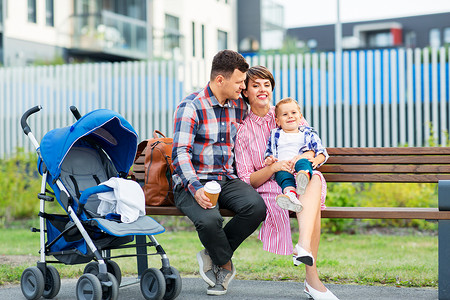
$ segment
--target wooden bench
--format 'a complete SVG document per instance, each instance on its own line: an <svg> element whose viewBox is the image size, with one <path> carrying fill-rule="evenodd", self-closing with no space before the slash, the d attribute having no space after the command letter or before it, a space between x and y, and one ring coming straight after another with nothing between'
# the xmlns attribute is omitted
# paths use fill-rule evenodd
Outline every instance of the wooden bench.
<svg viewBox="0 0 450 300"><path fill-rule="evenodd" d="M322 218L382 219L414 219L437 220L439 224L439 299L450 299L450 147L393 147L391 148L327 148L330 158L319 170L323 173L328 182L412 183L438 183L438 207L429 208L419 207L329 207L322 212ZM175 207L154 207L146 206L147 215L162 215L183 216L182 212ZM221 215L228 217L233 216L234 212L221 208ZM136 165L137 169L142 169L142 165ZM138 180L141 175L135 174Z"/></svg>

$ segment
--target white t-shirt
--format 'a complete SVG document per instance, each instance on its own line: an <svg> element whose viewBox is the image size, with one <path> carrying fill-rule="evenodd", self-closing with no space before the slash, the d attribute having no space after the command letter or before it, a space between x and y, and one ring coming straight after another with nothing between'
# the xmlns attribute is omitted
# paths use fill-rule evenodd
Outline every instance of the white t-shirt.
<svg viewBox="0 0 450 300"><path fill-rule="evenodd" d="M278 142L278 160L290 160L295 156L299 154L299 150L303 145L304 137L304 133L300 131L296 133L287 133L281 130L280 135Z"/></svg>

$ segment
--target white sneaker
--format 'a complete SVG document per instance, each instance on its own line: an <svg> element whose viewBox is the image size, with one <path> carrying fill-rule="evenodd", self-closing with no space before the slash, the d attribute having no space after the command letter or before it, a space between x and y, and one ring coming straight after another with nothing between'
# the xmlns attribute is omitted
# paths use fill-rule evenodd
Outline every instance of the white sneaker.
<svg viewBox="0 0 450 300"><path fill-rule="evenodd" d="M281 194L276 197L276 201L279 207L280 207L287 210L297 212L301 212L303 207L301 203L298 199L296 194L292 191L290 191L285 194Z"/></svg>
<svg viewBox="0 0 450 300"><path fill-rule="evenodd" d="M303 195L305 192L306 191L306 187L310 180L307 172L302 170L298 172L296 176L296 191L298 195Z"/></svg>

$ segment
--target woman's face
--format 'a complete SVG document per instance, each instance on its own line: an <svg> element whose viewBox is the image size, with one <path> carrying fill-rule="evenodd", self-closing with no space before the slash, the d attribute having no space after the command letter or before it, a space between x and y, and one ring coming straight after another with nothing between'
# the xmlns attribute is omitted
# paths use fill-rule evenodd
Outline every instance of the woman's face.
<svg viewBox="0 0 450 300"><path fill-rule="evenodd" d="M271 82L267 79L258 79L252 80L251 78L248 82L247 90L243 90L243 94L248 98L251 109L259 107L261 108L265 107L269 107L272 100L272 95L273 95Z"/></svg>

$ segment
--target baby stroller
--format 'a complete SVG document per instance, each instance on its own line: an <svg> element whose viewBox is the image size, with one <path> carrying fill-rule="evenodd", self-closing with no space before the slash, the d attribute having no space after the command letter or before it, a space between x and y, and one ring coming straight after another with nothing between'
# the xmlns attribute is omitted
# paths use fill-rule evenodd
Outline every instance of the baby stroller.
<svg viewBox="0 0 450 300"><path fill-rule="evenodd" d="M101 217L97 211L100 201L97 194L113 190L109 187L99 184L111 178L126 178L135 156L137 147L137 134L131 125L120 115L112 111L104 109L95 110L81 117L75 106L70 108L77 120L72 126L51 130L43 137L40 146L26 121L30 115L41 110L42 106L35 106L24 113L21 119L21 127L35 147L38 155L38 169L42 177L41 192L37 195L40 202L40 229L31 229L40 233L40 259L36 266L25 269L21 277L21 290L26 299L53 298L58 294L61 284L59 272L49 263L63 263L69 265L88 263L84 269L84 274L77 280L76 291L76 299L117 299L122 278L120 267L111 258L136 256L138 261L138 274L143 257L145 270L139 273L140 289L145 299L175 299L181 291L181 278L178 271L169 264L169 260L161 245L155 240L154 235L162 233L166 230L149 216L139 216L134 222L126 223L118 222L116 213ZM46 202L54 201L54 196L67 214L51 214L45 212ZM147 255L161 255L162 268L147 268ZM111 256L112 249L136 248L136 254ZM155 247L155 253L147 253L147 247ZM46 260L47 256L53 256L57 261ZM46 189L47 184L52 191Z"/></svg>

